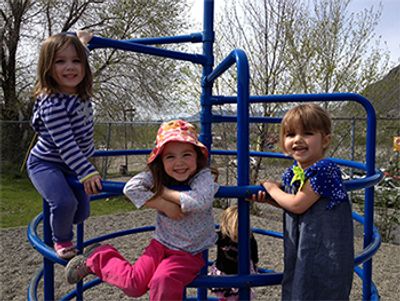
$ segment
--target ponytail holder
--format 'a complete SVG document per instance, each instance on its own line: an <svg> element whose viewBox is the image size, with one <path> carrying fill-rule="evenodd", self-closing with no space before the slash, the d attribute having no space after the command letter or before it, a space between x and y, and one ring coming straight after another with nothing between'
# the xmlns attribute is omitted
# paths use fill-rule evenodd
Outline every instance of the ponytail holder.
<svg viewBox="0 0 400 301"><path fill-rule="evenodd" d="M294 175L292 179L290 184L292 185L294 182L299 181L300 181L299 191L300 190L301 190L305 182L305 177L304 170L299 166L294 166L292 169L294 173Z"/></svg>

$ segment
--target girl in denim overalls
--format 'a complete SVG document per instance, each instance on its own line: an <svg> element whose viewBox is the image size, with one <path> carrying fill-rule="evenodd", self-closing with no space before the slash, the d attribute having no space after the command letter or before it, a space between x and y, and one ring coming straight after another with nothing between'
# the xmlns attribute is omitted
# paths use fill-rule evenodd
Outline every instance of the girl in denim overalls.
<svg viewBox="0 0 400 301"><path fill-rule="evenodd" d="M302 104L288 111L284 117L281 126L280 141L283 151L295 160L294 164L283 173L282 184L269 180L262 183L272 199L266 199L266 192L262 191L253 196L253 200L262 202L266 201L274 204L284 209L284 272L282 286L282 300L348 300L352 284L354 260L353 225L351 204L342 182L340 169L334 162L323 157L331 141L331 121L327 112L315 104Z"/></svg>

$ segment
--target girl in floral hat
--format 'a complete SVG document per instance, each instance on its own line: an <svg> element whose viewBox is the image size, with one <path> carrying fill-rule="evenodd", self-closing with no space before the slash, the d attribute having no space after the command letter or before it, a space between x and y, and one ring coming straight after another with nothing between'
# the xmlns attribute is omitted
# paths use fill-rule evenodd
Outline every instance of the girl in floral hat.
<svg viewBox="0 0 400 301"><path fill-rule="evenodd" d="M208 164L208 149L199 141L195 126L183 120L175 120L161 124L157 134L156 144L149 157L147 162L149 170L138 174L127 182L124 188L124 193L134 204L138 208L144 206L158 210L154 237L143 253L134 264L129 263L112 245L101 245L82 255L73 258L66 267L67 279L69 283L77 283L89 274L94 274L104 281L122 289L129 296L138 298L150 290L150 300L182 300L184 287L193 280L205 264L202 256L202 252L215 244L217 237L215 232L212 206L215 194L219 187L215 182ZM173 189L174 186L189 186L191 190L181 191Z"/></svg>

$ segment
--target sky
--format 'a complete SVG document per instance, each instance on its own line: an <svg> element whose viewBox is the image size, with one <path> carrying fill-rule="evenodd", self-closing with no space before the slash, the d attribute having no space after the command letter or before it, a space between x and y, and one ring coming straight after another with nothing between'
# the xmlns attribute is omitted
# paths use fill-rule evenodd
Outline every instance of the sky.
<svg viewBox="0 0 400 301"><path fill-rule="evenodd" d="M375 30L376 34L382 36L382 42L387 42L388 49L391 53L391 62L397 62L396 66L400 61L400 0L352 0L349 6L350 11L359 11L372 6L377 7L381 2L383 6L382 14L378 25Z"/></svg>
<svg viewBox="0 0 400 301"><path fill-rule="evenodd" d="M381 43L387 43L387 48L390 52L390 62L396 65L400 64L400 0L351 0L349 7L349 12L356 12L371 8L371 6L378 7L380 2L383 5L382 14L378 25L375 30L376 35L381 37ZM192 12L194 19L198 22L202 22L203 6L203 0L191 0L192 4ZM215 14L217 14L224 1L230 1L228 0L215 0Z"/></svg>

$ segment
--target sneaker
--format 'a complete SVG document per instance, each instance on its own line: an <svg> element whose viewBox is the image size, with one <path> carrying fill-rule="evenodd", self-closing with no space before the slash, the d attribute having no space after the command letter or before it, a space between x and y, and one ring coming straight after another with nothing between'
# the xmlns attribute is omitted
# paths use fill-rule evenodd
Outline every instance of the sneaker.
<svg viewBox="0 0 400 301"><path fill-rule="evenodd" d="M77 250L73 244L73 243L69 241L67 242L58 242L54 243L54 248L56 252L57 256L63 259L69 259L77 255Z"/></svg>
<svg viewBox="0 0 400 301"><path fill-rule="evenodd" d="M67 282L70 284L75 284L79 282L85 277L90 274L91 274L91 272L87 266L86 263L87 258L89 257L96 248L100 246L100 244L95 244L85 249L83 254L81 255L76 256L69 261L65 269L66 279L67 277Z"/></svg>
<svg viewBox="0 0 400 301"><path fill-rule="evenodd" d="M78 255L71 259L68 263L65 270L67 281L70 284L75 284L79 282L85 277L90 274L89 268L86 265L86 258L82 255Z"/></svg>

